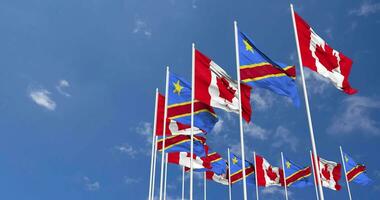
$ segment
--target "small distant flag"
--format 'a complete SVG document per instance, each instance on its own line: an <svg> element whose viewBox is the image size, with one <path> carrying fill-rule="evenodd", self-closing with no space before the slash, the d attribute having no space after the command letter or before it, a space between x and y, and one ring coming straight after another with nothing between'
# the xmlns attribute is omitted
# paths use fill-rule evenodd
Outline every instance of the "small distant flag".
<svg viewBox="0 0 380 200"><path fill-rule="evenodd" d="M191 147L191 137L187 135L178 135L174 136L170 136L165 138L165 151L166 153L175 152L190 152L191 150L190 145ZM194 136L194 154L199 156L202 157L206 155L207 155L208 149L207 145L205 145L206 140L204 137L198 136ZM158 151L162 151L163 145L163 138L157 140L157 149Z"/></svg>
<svg viewBox="0 0 380 200"><path fill-rule="evenodd" d="M295 81L296 77L296 73L295 66L289 66L284 64L278 63L273 61L262 52L254 45L253 40L249 39L244 33L240 32L238 40L239 46L239 50L240 70L241 80L251 86L256 86L267 89L277 94L289 97L292 99L294 105L298 107L300 103L296 83Z"/></svg>
<svg viewBox="0 0 380 200"><path fill-rule="evenodd" d="M285 166L284 170L286 181L287 188L288 187L295 187L302 188L304 187L313 185L313 183L311 179L310 181L311 172L311 168L310 166L306 167L301 167L285 157L284 158Z"/></svg>
<svg viewBox="0 0 380 200"><path fill-rule="evenodd" d="M294 11L296 28L303 65L316 72L322 76L330 80L334 84L336 88L350 95L354 94L358 91L351 87L348 81L352 65L352 60L336 50L330 47L300 16Z"/></svg>
<svg viewBox="0 0 380 200"><path fill-rule="evenodd" d="M172 153L168 153L168 162L174 164L180 165L186 167L190 167L192 161L193 165L193 169L211 169L211 167L210 163L203 160L198 156L195 154L193 154L193 159L191 159L191 153L187 152L170 152Z"/></svg>
<svg viewBox="0 0 380 200"><path fill-rule="evenodd" d="M341 184L340 186L339 181L341 177L341 164L331 161L326 160L319 157L318 158L319 162L319 166L320 174L322 185L323 186L333 190L340 190L341 188Z"/></svg>
<svg viewBox="0 0 380 200"><path fill-rule="evenodd" d="M169 77L168 105L167 118L180 123L188 125L191 124L191 87L188 82L172 73L171 73ZM203 103L199 101L194 101L194 126L199 128L207 133L211 132L211 131L218 120L217 116L212 107Z"/></svg>
<svg viewBox="0 0 380 200"><path fill-rule="evenodd" d="M195 52L195 98L213 107L219 108L224 110L228 112L232 112L239 113L239 102L238 85L237 81L233 80L222 68L209 58L196 49ZM241 100L243 117L248 123L251 118L251 112L250 97L251 87L241 83L242 100Z"/></svg>
<svg viewBox="0 0 380 200"><path fill-rule="evenodd" d="M174 135L191 135L191 126L186 124L183 124L173 120L167 118L166 123L166 130L165 132L167 136ZM163 134L163 127L164 115L165 103L165 99L164 95L160 94L158 96L157 108L156 119L156 135L158 136L162 136ZM192 133L195 134L203 133L203 131L196 127L193 127L194 132ZM183 113L186 114L186 112Z"/></svg>
<svg viewBox="0 0 380 200"><path fill-rule="evenodd" d="M373 182L372 181L367 175L366 172L366 168L364 165L358 164L346 153L343 153L344 157L344 164L346 168L346 173L347 179L349 182L353 182L362 185L367 185Z"/></svg>
<svg viewBox="0 0 380 200"><path fill-rule="evenodd" d="M264 158L256 154L256 159L255 157L256 165L256 177L257 175L258 186L261 186L266 187L275 185L278 186L283 186L284 184L283 170L282 169L278 167L274 167Z"/></svg>
<svg viewBox="0 0 380 200"><path fill-rule="evenodd" d="M231 184L233 184L243 179L242 166L242 161L239 157L232 153L230 153L230 158L231 160L229 161L230 165L229 167L230 171L229 173L231 181ZM254 169L254 165L251 163L247 161L245 161L245 166L246 182L249 184L255 184Z"/></svg>

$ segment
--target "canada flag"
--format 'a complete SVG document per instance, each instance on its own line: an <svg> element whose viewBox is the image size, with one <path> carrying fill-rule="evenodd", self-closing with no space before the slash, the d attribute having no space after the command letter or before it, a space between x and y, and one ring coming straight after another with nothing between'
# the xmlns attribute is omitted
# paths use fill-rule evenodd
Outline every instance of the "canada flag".
<svg viewBox="0 0 380 200"><path fill-rule="evenodd" d="M324 77L328 79L334 84L336 88L343 91L348 94L354 94L358 91L351 87L348 80L351 69L352 64L352 60L336 50L330 47L296 12L294 12L296 28L303 65L318 73Z"/></svg>
<svg viewBox="0 0 380 200"><path fill-rule="evenodd" d="M267 160L262 157L258 155L257 154L255 160L256 164L256 168L257 174L256 173L257 178L258 186L262 186L264 187L276 185L279 186L283 186L284 182L283 169L277 167L273 167Z"/></svg>
<svg viewBox="0 0 380 200"><path fill-rule="evenodd" d="M331 161L326 160L321 158L318 158L319 162L320 177L321 177L322 186L326 187L333 190L340 190L341 188L341 184L340 186L338 181L339 181L341 177L341 164Z"/></svg>
<svg viewBox="0 0 380 200"><path fill-rule="evenodd" d="M205 161L200 157L194 154L193 155L193 159L191 159L191 153L187 152L171 152L173 153L168 153L168 162L190 168L191 163L192 161L193 168L196 169L201 169L205 168L210 169L211 167L211 166L210 162L207 162Z"/></svg>
<svg viewBox="0 0 380 200"><path fill-rule="evenodd" d="M222 68L210 59L199 51L195 49L195 98L210 106L222 109L228 112L232 112L239 113L239 102L238 85L237 81L233 80ZM251 112L250 97L251 87L240 82L242 97L241 101L242 107L242 111L243 117L248 123L251 119Z"/></svg>
<svg viewBox="0 0 380 200"><path fill-rule="evenodd" d="M206 171L206 177L208 180L212 180L218 183L225 185L229 185L229 182L227 177L226 174L223 174L219 175L212 171Z"/></svg>

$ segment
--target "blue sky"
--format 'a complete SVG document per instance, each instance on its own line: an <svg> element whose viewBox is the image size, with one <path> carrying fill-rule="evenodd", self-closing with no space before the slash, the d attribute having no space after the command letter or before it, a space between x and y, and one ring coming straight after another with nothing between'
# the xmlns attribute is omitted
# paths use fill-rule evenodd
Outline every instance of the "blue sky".
<svg viewBox="0 0 380 200"><path fill-rule="evenodd" d="M191 43L195 42L198 48L226 70L232 76L236 78L233 30L233 20L237 20L240 29L255 40L257 47L274 59L291 64L298 64L288 1L268 0L264 1L170 0L155 1L151 0L130 1L126 0L76 0L54 1L32 0L0 0L0 191L0 199L36 200L51 199L93 200L102 199L145 199L148 191L150 160L150 148L149 137L152 127L154 104L154 93L156 86L163 92L166 65L170 65L173 71L189 80L191 75ZM296 11L313 26L314 30L332 46L353 59L354 63L350 79L351 85L360 91L356 96L348 96L335 89L331 84L307 71L307 78L318 151L323 158L340 162L339 145L356 160L367 165L369 176L375 181L373 185L366 187L351 184L353 197L357 199L376 199L380 194L380 163L377 152L380 140L380 106L378 54L380 27L380 2L371 0L344 1L306 0L294 2ZM289 100L266 91L255 88L253 94L253 124L245 125L246 152L250 159L254 150L265 157L274 165L279 165L281 150L289 158L301 165L309 165L310 142L304 105L298 109L293 107ZM209 145L223 156L227 156L227 146L239 154L238 119L236 115L218 111L220 120L213 132L207 136ZM180 195L180 171L177 166L169 165L168 193L169 199L177 199ZM227 188L212 182L208 182L208 196L213 199L228 199ZM310 199L314 197L314 187L303 189L290 189L291 199ZM260 197L267 199L283 199L281 189L277 188L260 189ZM346 188L342 179L343 190L339 192L324 190L327 199L347 199ZM196 199L203 196L200 176L196 176ZM238 184L233 186L233 199L241 199L242 186ZM254 187L250 186L248 191L250 199L254 198Z"/></svg>

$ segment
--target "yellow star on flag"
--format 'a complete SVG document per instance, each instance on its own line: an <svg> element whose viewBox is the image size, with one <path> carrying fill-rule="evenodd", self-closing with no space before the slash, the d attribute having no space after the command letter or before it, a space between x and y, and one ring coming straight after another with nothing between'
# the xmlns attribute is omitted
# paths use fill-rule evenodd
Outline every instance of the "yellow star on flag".
<svg viewBox="0 0 380 200"><path fill-rule="evenodd" d="M236 164L238 161L236 157L235 156L232 160L233 164Z"/></svg>
<svg viewBox="0 0 380 200"><path fill-rule="evenodd" d="M253 47L249 44L247 40L243 40L243 42L245 45L247 51L251 51L253 54Z"/></svg>
<svg viewBox="0 0 380 200"><path fill-rule="evenodd" d="M348 162L349 160L347 156L345 154L345 161Z"/></svg>
<svg viewBox="0 0 380 200"><path fill-rule="evenodd" d="M174 88L173 93L178 93L179 96L180 94L180 93L183 88L180 84L180 83L179 79L175 84L173 81Z"/></svg>
<svg viewBox="0 0 380 200"><path fill-rule="evenodd" d="M289 169L291 166L291 164L288 160L286 163L286 167Z"/></svg>

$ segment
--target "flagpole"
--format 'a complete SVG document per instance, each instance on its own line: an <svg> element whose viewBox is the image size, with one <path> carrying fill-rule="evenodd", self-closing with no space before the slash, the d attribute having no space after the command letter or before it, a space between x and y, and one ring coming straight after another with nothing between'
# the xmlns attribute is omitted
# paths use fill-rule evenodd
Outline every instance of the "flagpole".
<svg viewBox="0 0 380 200"><path fill-rule="evenodd" d="M184 196L185 188L184 190L185 178L185 168L183 165L182 170L182 200L184 200Z"/></svg>
<svg viewBox="0 0 380 200"><path fill-rule="evenodd" d="M313 177L315 188L315 189L317 200L319 200L318 190L317 187L316 176L317 176L315 172L315 169L313 159L312 153L310 150L310 157L312 166L313 174L314 177Z"/></svg>
<svg viewBox="0 0 380 200"><path fill-rule="evenodd" d="M167 174L168 160L168 155L166 152L165 159L165 173L164 186L164 190L163 199L166 200L166 196L168 195L166 195L167 181Z"/></svg>
<svg viewBox="0 0 380 200"><path fill-rule="evenodd" d="M151 198L150 196L151 200L155 199L154 198L155 184L156 168L157 152L157 142L158 136L155 136L154 144L155 142L154 149L154 157L153 170L152 185L152 189Z"/></svg>
<svg viewBox="0 0 380 200"><path fill-rule="evenodd" d="M281 157L283 170L284 184L285 194L286 200L288 200L287 184L286 179L285 169L285 165L284 161L283 152L281 152Z"/></svg>
<svg viewBox="0 0 380 200"><path fill-rule="evenodd" d="M234 21L234 26L235 44L236 64L237 73L237 77L239 100L239 114L240 134L241 151L242 161L242 165L243 185L243 192L244 200L247 200L247 190L246 181L245 162L245 155L244 140L243 127L242 112L242 108L241 101L242 97L240 83L241 82L240 77L240 62L239 58L238 39L238 32L237 23L238 22Z"/></svg>
<svg viewBox="0 0 380 200"><path fill-rule="evenodd" d="M192 43L192 78L191 101L191 148L191 152L190 156L192 160L193 158L194 151L193 153L194 134L193 130L194 128L194 107L195 89L195 45L196 44ZM190 196L190 200L193 200L193 163L191 160L190 165L190 192L189 190Z"/></svg>
<svg viewBox="0 0 380 200"><path fill-rule="evenodd" d="M155 143L156 125L157 108L158 100L158 88L156 88L155 95L155 103L154 120L153 124L152 141L151 159L150 173L149 186L149 195L148 199L151 199L152 193L152 187L153 171L154 153Z"/></svg>
<svg viewBox="0 0 380 200"><path fill-rule="evenodd" d="M165 155L165 151L166 145L165 147L166 131L166 125L167 111L168 97L169 79L169 66L167 66L166 70L166 74L165 93L165 107L164 111L163 130L163 136L162 147L161 162L161 166L160 185L160 191L159 200L162 200L163 194L163 189L164 169L164 165L165 159L164 161Z"/></svg>
<svg viewBox="0 0 380 200"><path fill-rule="evenodd" d="M348 193L349 195L349 199L352 200L352 198L349 184L347 176L347 173L345 163L346 163L343 155L342 147L340 145L341 160L342 158L343 167L346 181Z"/></svg>
<svg viewBox="0 0 380 200"><path fill-rule="evenodd" d="M206 183L207 185L206 176L206 170L204 173L204 200L208 199L207 198L207 186Z"/></svg>
<svg viewBox="0 0 380 200"><path fill-rule="evenodd" d="M227 151L228 149L228 173L229 189L229 200L232 200L232 192L231 177L230 158L230 150L228 147Z"/></svg>
<svg viewBox="0 0 380 200"><path fill-rule="evenodd" d="M301 76L302 83L304 96L307 116L309 128L311 140L313 153L314 157L313 158L316 164L315 171L316 169L316 174L318 174L317 179L317 183L321 183L319 174L319 165L317 165L318 161L317 151L315 141L311 116L309 105L308 95L304 76L302 60L299 44L298 36L296 28L296 24L295 20L294 9L292 4L290 4L294 31L298 54ZM324 200L323 190L321 184L318 184L319 191L321 200Z"/></svg>
<svg viewBox="0 0 380 200"><path fill-rule="evenodd" d="M256 153L254 150L254 164L255 176L255 180L256 194L256 200L259 200L258 184L257 172L256 157Z"/></svg>

